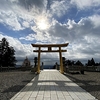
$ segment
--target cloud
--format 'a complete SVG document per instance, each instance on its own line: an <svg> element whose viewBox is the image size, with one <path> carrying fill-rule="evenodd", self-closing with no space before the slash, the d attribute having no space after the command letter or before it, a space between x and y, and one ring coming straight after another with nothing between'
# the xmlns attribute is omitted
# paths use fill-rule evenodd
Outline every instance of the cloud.
<svg viewBox="0 0 100 100"><path fill-rule="evenodd" d="M92 16L91 16L83 18L78 22L77 23L73 20L71 20L69 19L66 23L62 24L56 20L54 19L51 24L52 24L50 28L44 32L44 31L39 30L35 27L31 28L36 32L36 34L32 34L32 33L25 37L21 37L20 39L22 39L30 41L34 40L43 42L44 40L44 42L53 43L65 43L63 42L67 41L71 43L75 42L75 44L78 40L78 42L85 39L85 36L89 37L87 36L89 36L93 38L94 35L96 37L100 35L98 34L100 30L99 28L100 26L100 22L98 21L100 17L99 15L94 15Z"/></svg>
<svg viewBox="0 0 100 100"><path fill-rule="evenodd" d="M85 9L86 11L86 8L90 8L95 7L100 5L100 0L71 0L71 2L74 6L75 5L80 9Z"/></svg>
<svg viewBox="0 0 100 100"><path fill-rule="evenodd" d="M64 40L63 41L62 43L69 42L69 44L68 48L65 48L69 51L64 55L67 55L65 56L71 59L82 59L80 58L86 59L90 58L91 59L92 57L97 58L99 59L100 51L99 52L100 47L100 43L99 41L100 33L99 35L100 29L100 24L99 26L100 22L96 20L99 19L100 17L99 15L94 15L94 16L90 16L85 18L83 18L78 22L77 23L73 20L68 20L68 22L64 24L62 24L57 21L55 21L53 25L49 31L49 34L53 36L54 37L60 37L60 40ZM61 42L58 41L58 43L61 43ZM97 19L96 18L95 16L96 16L97 16Z"/></svg>
<svg viewBox="0 0 100 100"><path fill-rule="evenodd" d="M19 22L17 17L16 14L15 14L11 11L7 12L4 11L0 12L0 22L4 24L6 26L7 25L10 29L17 30L22 30L24 28L22 28L20 23Z"/></svg>
<svg viewBox="0 0 100 100"><path fill-rule="evenodd" d="M42 0L11 0L5 1L7 0L1 0L0 3L0 23L5 24L3 25L8 26L8 28L15 31L24 30L25 28L29 28L35 26L37 26L38 22L38 20L41 20L41 16L43 16L43 18L47 20L47 24L50 23L51 20L54 15L55 17L55 15L59 17L64 15L68 10L69 6L69 3L68 2L63 0L64 1L61 1L57 0L59 1L52 0L52 4L51 2L50 6L48 10L48 6L50 1L44 0L40 1Z"/></svg>
<svg viewBox="0 0 100 100"><path fill-rule="evenodd" d="M6 35L0 34L0 40L5 37L9 43L10 46L14 47L14 49L16 52L15 53L16 57L20 57L18 58L23 57L33 55L32 48L33 47L29 44L23 44L16 38L11 37Z"/></svg>
<svg viewBox="0 0 100 100"><path fill-rule="evenodd" d="M34 7L34 8L39 10L42 11L43 9L44 7L45 9L45 4L47 3L46 0L41 0L43 1L39 0L19 0L19 4L25 8L29 10Z"/></svg>
<svg viewBox="0 0 100 100"><path fill-rule="evenodd" d="M94 28L100 27L100 21L99 23L100 18L100 15L94 15L89 17L93 24L94 24Z"/></svg>
<svg viewBox="0 0 100 100"><path fill-rule="evenodd" d="M52 0L1 0L0 3L0 23L4 25L11 30L16 31L18 31L23 30L28 28L32 31L26 35L19 35L22 37L15 38L5 35L0 35L0 38L4 36L6 37L11 44L16 50L16 56L21 57L23 57L23 55L27 55L31 57L32 53L32 49L33 49L30 44L23 44L19 41L25 40L24 41L32 42L35 41L35 43L62 43L69 42L69 46L65 49L68 49L68 52L62 55L72 59L80 59L82 58L87 59L88 57L92 58L91 57L95 56L95 58L99 58L100 42L99 43L100 31L100 21L99 23L100 18L99 11L100 13L99 8L96 13L91 13L90 9L98 8L100 4L100 0ZM71 10L76 6L79 11L83 14L85 14L84 13L80 11L85 11L89 10L91 14L89 15L87 14L83 16L82 15L78 16L78 20L77 22L75 18L70 18L71 13L72 14L70 10ZM47 29L43 30L39 28L39 21L44 18L48 27ZM46 55L46 53L41 56L43 57L50 56L51 58L51 54ZM54 57L58 57L56 53ZM62 22L58 21L60 20L64 20ZM76 7L73 11L73 13L76 9ZM35 55L34 53L33 56Z"/></svg>
<svg viewBox="0 0 100 100"><path fill-rule="evenodd" d="M49 42L50 44L51 38L48 33L43 33L38 31L36 34L27 34L29 35L25 37L21 37L19 38L20 40L33 41L45 43Z"/></svg>
<svg viewBox="0 0 100 100"><path fill-rule="evenodd" d="M92 57L96 59L99 59L100 51L100 44L99 40L100 34L99 35L100 29L100 25L99 21L96 20L99 19L100 16L98 15L94 15L92 16L91 16L83 18L78 22L77 23L73 20L71 20L69 19L66 23L62 24L56 20L52 20L51 26L48 31L47 29L44 34L43 32L42 32L36 29L35 30L36 34L29 34L28 36L21 38L29 41L31 41L36 40L37 42L35 43L65 43L69 42L69 46L66 48L64 48L68 50L68 52L67 53L63 53L63 57L64 56L69 59L89 59L89 58L91 59ZM57 58L57 53L56 56Z"/></svg>
<svg viewBox="0 0 100 100"><path fill-rule="evenodd" d="M66 13L68 12L69 6L69 2L65 0L60 0L62 1L57 0L59 1L56 0L54 1L53 2L50 8L50 12L51 12L53 16L61 17L62 16Z"/></svg>
<svg viewBox="0 0 100 100"><path fill-rule="evenodd" d="M0 23L4 24L6 27L6 25L11 29L15 31L24 30L22 29L29 28L31 25L32 27L35 23L34 22L34 18L39 14L40 14L41 11L38 10L43 10L42 9L44 2L40 0L35 1L31 0L25 0L19 1L21 0L14 1L16 0L11 0L5 1L7 0L3 0L1 1L0 2ZM38 9L37 8L38 6Z"/></svg>
<svg viewBox="0 0 100 100"><path fill-rule="evenodd" d="M27 21L23 21L22 25L26 28L29 28L30 25L29 24Z"/></svg>
<svg viewBox="0 0 100 100"><path fill-rule="evenodd" d="M22 61L21 63L19 62L24 60L22 59L25 59L26 55L30 60L33 60L33 58L38 56L37 53L34 53L33 50L37 49L35 48L34 48L30 45L32 44L23 44L16 38L11 37L3 34L4 33L0 33L0 40L5 37L9 43L10 46L14 47L15 52L16 50L15 55L18 61L18 63L22 64ZM49 58L58 58L58 55L60 54L56 53L52 55L50 52L48 55L46 53L42 53L44 54L41 54L41 58L46 58L44 59Z"/></svg>

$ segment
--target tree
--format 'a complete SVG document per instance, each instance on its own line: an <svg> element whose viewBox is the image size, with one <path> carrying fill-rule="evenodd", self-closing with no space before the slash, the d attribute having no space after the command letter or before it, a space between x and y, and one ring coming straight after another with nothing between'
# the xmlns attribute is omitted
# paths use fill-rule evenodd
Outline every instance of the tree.
<svg viewBox="0 0 100 100"><path fill-rule="evenodd" d="M3 38L1 42L0 43L0 55L1 59L0 60L0 64L2 67L15 66L16 64L16 59L14 55L15 55L15 51L13 47L9 46L9 42L5 39L7 38Z"/></svg>
<svg viewBox="0 0 100 100"><path fill-rule="evenodd" d="M69 60L66 60L65 63L68 67L68 65L72 66L73 65L73 61Z"/></svg>
<svg viewBox="0 0 100 100"><path fill-rule="evenodd" d="M75 64L76 65L83 66L83 63L82 65L81 61L78 60Z"/></svg>
<svg viewBox="0 0 100 100"><path fill-rule="evenodd" d="M91 60L87 60L89 61L85 64L88 66L95 66L95 62L93 58Z"/></svg>
<svg viewBox="0 0 100 100"><path fill-rule="evenodd" d="M95 67L95 62L93 58L91 60L91 65L94 65Z"/></svg>

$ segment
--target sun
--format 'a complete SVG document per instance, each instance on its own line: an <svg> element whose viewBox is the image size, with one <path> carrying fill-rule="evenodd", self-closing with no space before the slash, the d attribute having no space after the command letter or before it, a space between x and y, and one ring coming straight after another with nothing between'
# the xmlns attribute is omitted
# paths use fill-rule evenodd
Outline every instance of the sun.
<svg viewBox="0 0 100 100"><path fill-rule="evenodd" d="M48 28L48 26L47 22L43 19L39 20L41 21L38 21L37 25L39 29L44 30Z"/></svg>
<svg viewBox="0 0 100 100"><path fill-rule="evenodd" d="M35 22L38 29L43 30L47 30L50 26L48 18L45 16L39 16L37 17Z"/></svg>

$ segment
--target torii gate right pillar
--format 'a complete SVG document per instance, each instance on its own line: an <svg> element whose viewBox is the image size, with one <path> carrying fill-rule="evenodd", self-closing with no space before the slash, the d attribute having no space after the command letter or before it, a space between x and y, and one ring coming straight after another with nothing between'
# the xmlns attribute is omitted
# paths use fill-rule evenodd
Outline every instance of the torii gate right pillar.
<svg viewBox="0 0 100 100"><path fill-rule="evenodd" d="M62 56L61 47L59 47L59 52L60 64L60 71L63 75L64 72L63 69L63 65Z"/></svg>

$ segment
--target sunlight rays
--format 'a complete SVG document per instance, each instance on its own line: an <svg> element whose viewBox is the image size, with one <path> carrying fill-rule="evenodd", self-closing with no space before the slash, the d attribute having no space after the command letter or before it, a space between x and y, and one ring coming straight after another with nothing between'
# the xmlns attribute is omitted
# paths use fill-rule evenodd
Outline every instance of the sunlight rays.
<svg viewBox="0 0 100 100"><path fill-rule="evenodd" d="M43 30L47 30L50 26L48 18L45 16L39 16L37 17L35 22L38 29Z"/></svg>

